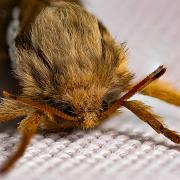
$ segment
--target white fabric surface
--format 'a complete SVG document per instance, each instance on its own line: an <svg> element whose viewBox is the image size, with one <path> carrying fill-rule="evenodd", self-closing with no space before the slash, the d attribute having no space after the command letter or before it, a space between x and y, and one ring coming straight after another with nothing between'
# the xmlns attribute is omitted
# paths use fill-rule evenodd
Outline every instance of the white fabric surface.
<svg viewBox="0 0 180 180"><path fill-rule="evenodd" d="M167 179L180 180L180 146L173 143L155 132L150 127L139 120L127 110L123 110L123 114L114 116L97 129L85 132L77 130L71 133L64 133L40 135L36 135L32 141L25 154L10 173L0 179L9 180L23 179L30 180L57 180L61 179L66 180L74 179L82 180L86 179L90 180L95 178L99 180L114 179L126 180L133 179L138 180L151 179L162 180ZM118 41L127 41L129 49L130 68L137 73L138 78L150 72L160 64L166 64L169 70L164 78L180 87L179 71L180 63L180 48L179 44L180 40L180 1L176 0L159 0L155 1L149 0L145 1L141 0L113 0L109 1L99 0L88 0L86 3L88 8L104 22ZM154 99L145 97L137 94L133 99L140 99L154 107L155 112L164 117L170 128L180 131L180 108L170 105ZM13 130L1 130L0 137L0 165L10 155L19 141L20 136Z"/></svg>

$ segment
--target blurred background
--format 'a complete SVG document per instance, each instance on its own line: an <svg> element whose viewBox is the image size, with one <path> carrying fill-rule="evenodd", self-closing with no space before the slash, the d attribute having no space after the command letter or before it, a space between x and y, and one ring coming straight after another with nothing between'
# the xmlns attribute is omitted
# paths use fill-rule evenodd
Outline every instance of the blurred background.
<svg viewBox="0 0 180 180"><path fill-rule="evenodd" d="M91 0L87 0L86 3L89 9L103 21L118 42L127 42L127 46L129 49L129 60L130 68L139 75L144 75L151 71L160 64L164 64L168 67L168 71L164 78L172 82L180 81L179 75L180 61L180 1L178 0L173 1L169 0L159 0L155 1L149 0L130 0L126 1L122 0L113 0L109 1L97 0L99 1Z"/></svg>
<svg viewBox="0 0 180 180"><path fill-rule="evenodd" d="M136 73L136 81L154 70L159 65L164 64L167 68L167 72L162 78L170 83L175 87L180 88L180 1L178 0L128 0L83 0L85 6L105 24L115 39L119 42L126 42L129 49L128 55L129 63L129 68ZM115 170L111 174L113 178L130 179L134 177L145 180L143 172L149 174L150 179L169 179L178 180L180 176L179 172L180 162L180 148L162 136L159 135L147 125L143 123L136 117L126 110L123 110L124 114L115 116L100 128L97 133L105 132L107 139L101 139L101 143L106 143L113 139L112 134L115 132L122 134L130 140L122 142L123 146L123 157L132 159L128 163L119 158L111 167L115 167ZM168 126L180 132L180 108L167 104L155 99L139 95L135 95L134 99L139 99L154 107L154 111L166 119ZM18 92L17 82L11 75L10 63L4 51L0 56L0 91L5 90L12 92ZM0 42L1 52L4 47L4 39L5 23L3 20L4 17L10 17L9 14L2 9L3 1L7 3L11 0L0 0L0 37L2 41ZM95 172L89 171L89 179L98 174L99 179L105 178L104 173L107 175L109 166L104 166L104 170L100 171L101 161L100 161ZM133 151L137 153L137 159L133 159L135 157L129 154L128 147L134 146ZM138 141L141 145L137 146L145 148L137 150L132 141ZM68 173L61 173L65 179L72 174L68 171L63 171ZM54 171L54 178L47 174L47 179L56 179L57 175ZM98 158L91 154L91 159L96 161ZM80 174L73 177L74 179L84 172L76 170ZM82 147L82 150L90 151L87 147ZM5 125L0 125L0 127L6 128L9 123ZM142 163L143 159L147 159L146 164ZM128 166L119 166L120 162ZM155 161L160 157L159 161L160 165ZM123 172L122 175L117 176L119 172ZM76 135L70 137L66 136L68 140ZM83 140L86 135L82 135L82 142ZM138 153L142 155L141 159L138 155ZM70 144L65 144L66 148ZM162 153L166 156L161 157ZM72 139L71 143L75 143ZM109 137L106 133L109 132ZM89 134L93 137L95 135ZM111 131L108 129L114 129ZM140 152L145 153L143 155ZM101 162L107 162L105 160ZM144 168L142 173L142 168Z"/></svg>
<svg viewBox="0 0 180 180"><path fill-rule="evenodd" d="M0 3L0 95L2 94L2 90L7 90L11 92L15 92L17 90L18 84L17 86L17 82L15 79L12 75L12 70L10 66L10 62L8 54L8 48L6 44L6 31L8 24L11 19L12 10L15 5L19 3L17 2L20 0L1 0Z"/></svg>

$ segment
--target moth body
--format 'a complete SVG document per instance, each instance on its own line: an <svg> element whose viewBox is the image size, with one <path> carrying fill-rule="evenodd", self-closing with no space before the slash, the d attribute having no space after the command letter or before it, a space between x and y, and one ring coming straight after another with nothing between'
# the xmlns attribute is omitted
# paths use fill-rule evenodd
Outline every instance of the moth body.
<svg viewBox="0 0 180 180"><path fill-rule="evenodd" d="M75 128L85 129L94 128L123 106L131 111L143 121L150 125L157 133L161 133L173 142L180 144L180 135L174 131L167 128L163 123L162 118L153 113L150 107L145 105L143 102L129 100L134 94L139 93L161 99L169 103L180 106L180 92L174 89L166 83L159 81L155 81L165 73L166 69L162 65L141 81L135 84L132 83L133 73L128 70L127 63L126 49L124 43L120 44L116 43L112 36L101 22L93 15L86 10L78 0L22 0L20 4L20 11L15 11L15 19L18 22L12 22L8 31L8 41L14 74L19 81L22 91L18 96L12 95L6 92L3 93L4 97L0 104L0 121L2 122L17 118L24 118L19 124L18 129L22 134L22 140L15 154L6 163L0 170L0 173L6 173L23 154L33 135L40 129L47 131L58 131Z"/></svg>

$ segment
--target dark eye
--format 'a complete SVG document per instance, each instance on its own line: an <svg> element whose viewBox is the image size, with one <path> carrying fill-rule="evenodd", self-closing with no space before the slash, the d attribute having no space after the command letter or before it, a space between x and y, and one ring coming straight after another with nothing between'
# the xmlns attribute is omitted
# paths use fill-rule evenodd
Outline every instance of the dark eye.
<svg viewBox="0 0 180 180"><path fill-rule="evenodd" d="M108 103L106 101L102 101L101 107L100 110L102 112L104 112L108 110Z"/></svg>
<svg viewBox="0 0 180 180"><path fill-rule="evenodd" d="M59 110L60 111L64 112L66 114L74 117L77 116L77 115L73 108L67 103L62 101L58 101L54 99L46 98L44 98L43 101L44 102L50 106L55 108Z"/></svg>
<svg viewBox="0 0 180 180"><path fill-rule="evenodd" d="M68 106L66 107L62 110L64 113L73 117L76 117L78 115L76 113L71 106Z"/></svg>
<svg viewBox="0 0 180 180"><path fill-rule="evenodd" d="M50 106L55 108L59 110L59 107L63 106L62 105L60 101L57 101L53 99L48 98L44 98L43 101L44 102Z"/></svg>

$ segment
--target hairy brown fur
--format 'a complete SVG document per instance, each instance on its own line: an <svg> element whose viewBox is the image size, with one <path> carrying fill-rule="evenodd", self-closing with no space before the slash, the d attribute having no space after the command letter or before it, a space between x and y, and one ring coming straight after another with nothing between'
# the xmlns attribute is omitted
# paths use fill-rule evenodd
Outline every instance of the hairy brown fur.
<svg viewBox="0 0 180 180"><path fill-rule="evenodd" d="M13 119L29 115L31 113L34 111L33 109L28 107L29 106L22 106L22 104L18 104L16 101L5 99L1 99L2 102L0 104L0 122L11 120L13 120Z"/></svg>
<svg viewBox="0 0 180 180"><path fill-rule="evenodd" d="M160 87L159 83L145 87L160 76L165 72L165 68L161 67L147 77L135 86L132 86L131 81L134 75L128 69L127 64L126 49L123 43L118 45L103 24L94 16L84 9L80 1L76 0L21 0L20 30L15 40L15 51L16 55L13 65L14 73L20 82L22 88L22 92L19 96L15 96L4 93L5 96L0 105L0 121L4 121L25 116L26 118L20 125L21 132L23 136L22 141L15 154L0 171L2 173L6 172L24 152L32 136L38 128L53 131L72 128L79 128L84 129L93 128L103 122L105 118L117 110L120 106L124 106L133 112L141 119L149 124L158 132L160 132L176 143L180 143L180 136L176 133L164 127L157 116L146 106L140 102L136 102L126 101L134 94L141 90L141 93L159 98L174 104L179 105L170 95L176 95L177 99L180 100L180 93L166 86ZM166 97L162 96L164 91ZM156 92L157 88L161 93ZM122 96L123 92L126 95Z"/></svg>
<svg viewBox="0 0 180 180"><path fill-rule="evenodd" d="M22 32L23 36L28 39L28 43L23 43L19 36L16 41L17 53L17 58L15 72L21 82L21 86L23 87L23 95L34 99L43 101L46 98L52 99L58 102L68 102L77 114L81 113L87 121L83 126L89 128L99 124L98 117L102 102L105 99L109 105L113 100L117 99L120 94L126 90L133 75L127 70L125 50L123 46L115 43L115 42L108 32L96 18L81 7L75 4L67 2L62 2L55 6L48 6L41 11L31 25L29 32ZM92 121L90 120L92 116Z"/></svg>

